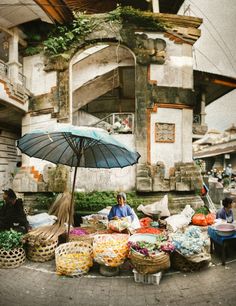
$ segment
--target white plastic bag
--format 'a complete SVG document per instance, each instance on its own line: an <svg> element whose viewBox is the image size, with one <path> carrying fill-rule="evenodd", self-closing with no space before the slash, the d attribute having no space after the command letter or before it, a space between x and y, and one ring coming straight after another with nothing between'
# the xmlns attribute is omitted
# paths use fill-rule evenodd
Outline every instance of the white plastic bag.
<svg viewBox="0 0 236 306"><path fill-rule="evenodd" d="M176 232L177 230L182 228L190 224L192 216L193 216L195 212L191 207L190 205L186 205L183 211L179 214L174 215L167 218L165 220L167 223L167 229L171 231Z"/></svg>
<svg viewBox="0 0 236 306"><path fill-rule="evenodd" d="M57 218L57 217L53 215L49 215L48 213L42 213L35 215L31 216L27 216L27 219L29 223L30 227L35 228L48 225L52 225L56 222Z"/></svg>
<svg viewBox="0 0 236 306"><path fill-rule="evenodd" d="M166 217L170 216L170 212L168 208L168 197L166 194L161 200L148 205L139 205L137 209L139 211L141 211L146 215L152 216L154 214L158 214L160 211L160 217Z"/></svg>

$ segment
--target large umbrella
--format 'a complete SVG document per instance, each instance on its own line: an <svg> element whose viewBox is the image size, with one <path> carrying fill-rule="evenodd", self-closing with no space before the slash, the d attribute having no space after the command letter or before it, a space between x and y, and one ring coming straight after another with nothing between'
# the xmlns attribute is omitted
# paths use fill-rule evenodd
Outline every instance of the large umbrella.
<svg viewBox="0 0 236 306"><path fill-rule="evenodd" d="M137 163L140 157L139 153L131 150L111 136L104 130L96 128L83 127L68 125L64 125L56 131L54 130L37 130L30 133L26 134L17 141L17 145L21 151L23 153L31 157L34 157L49 161L53 163L67 165L75 168L72 189L72 193L69 216L68 235L69 236L72 209L74 198L74 193L77 171L77 167L94 168L121 168L133 165Z"/></svg>

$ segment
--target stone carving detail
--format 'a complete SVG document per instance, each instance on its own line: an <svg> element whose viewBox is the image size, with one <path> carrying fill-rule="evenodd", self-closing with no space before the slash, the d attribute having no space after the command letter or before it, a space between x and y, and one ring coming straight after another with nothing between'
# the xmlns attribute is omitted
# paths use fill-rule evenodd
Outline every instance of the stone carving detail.
<svg viewBox="0 0 236 306"><path fill-rule="evenodd" d="M175 142L175 124L169 123L156 123L155 126L155 141L158 142L166 142L171 143Z"/></svg>
<svg viewBox="0 0 236 306"><path fill-rule="evenodd" d="M207 125L202 125L197 123L193 123L192 130L193 134L204 135L207 133L208 127Z"/></svg>
<svg viewBox="0 0 236 306"><path fill-rule="evenodd" d="M143 65L152 63L159 64L163 64L165 63L166 55L166 44L165 40L157 38L155 39L150 38L145 34L136 34L136 46L134 49L138 63Z"/></svg>

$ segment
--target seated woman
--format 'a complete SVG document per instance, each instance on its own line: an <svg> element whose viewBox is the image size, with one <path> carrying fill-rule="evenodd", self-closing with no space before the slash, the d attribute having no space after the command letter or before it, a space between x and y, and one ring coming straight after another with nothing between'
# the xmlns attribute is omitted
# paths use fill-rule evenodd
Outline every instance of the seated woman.
<svg viewBox="0 0 236 306"><path fill-rule="evenodd" d="M122 224L121 227L124 226L131 232L136 229L139 228L140 228L140 223L138 218L134 211L126 202L126 194L122 192L120 192L117 196L117 204L112 207L109 214L108 215L108 219L109 221L114 220L125 220L125 218L126 218L130 219L127 224Z"/></svg>
<svg viewBox="0 0 236 306"><path fill-rule="evenodd" d="M24 211L22 199L17 199L15 192L11 189L7 189L9 190L4 190L3 196L4 204L1 208L0 211L0 231L14 229L14 230L19 231L25 233L28 231L29 225Z"/></svg>
<svg viewBox="0 0 236 306"><path fill-rule="evenodd" d="M134 213L131 207L127 204L126 203L126 195L124 192L120 192L117 196L117 204L112 207L109 214L108 215L108 219L109 221L113 219L119 219L121 218L130 216L132 221L134 220Z"/></svg>
<svg viewBox="0 0 236 306"><path fill-rule="evenodd" d="M233 200L231 198L227 197L223 199L222 203L223 207L216 213L216 218L218 219L222 219L227 221L227 223L232 223L234 220L233 212L232 210L232 206Z"/></svg>

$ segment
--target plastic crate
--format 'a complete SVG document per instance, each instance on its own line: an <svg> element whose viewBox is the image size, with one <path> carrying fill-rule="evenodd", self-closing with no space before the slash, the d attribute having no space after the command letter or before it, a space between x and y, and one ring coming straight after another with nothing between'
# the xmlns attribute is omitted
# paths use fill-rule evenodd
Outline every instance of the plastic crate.
<svg viewBox="0 0 236 306"><path fill-rule="evenodd" d="M160 285L159 284L162 276L162 272L160 272L153 274L142 274L138 273L135 269L133 270L134 276L135 283L136 282L148 284Z"/></svg>

